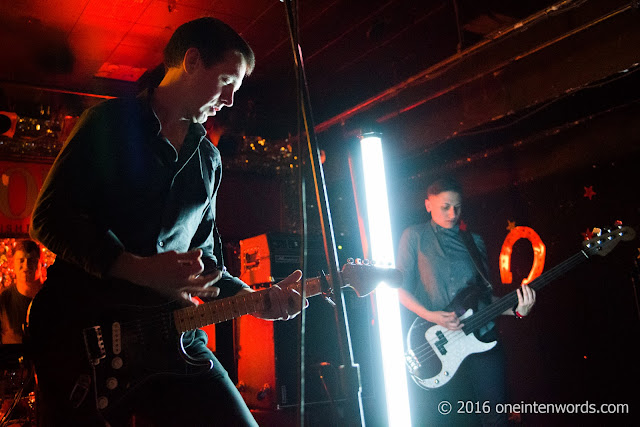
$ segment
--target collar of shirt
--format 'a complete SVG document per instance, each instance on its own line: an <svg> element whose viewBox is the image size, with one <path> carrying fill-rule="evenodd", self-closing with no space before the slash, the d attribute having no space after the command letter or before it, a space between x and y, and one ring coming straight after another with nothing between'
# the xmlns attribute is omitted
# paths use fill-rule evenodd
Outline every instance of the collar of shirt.
<svg viewBox="0 0 640 427"><path fill-rule="evenodd" d="M443 233L449 233L453 234L458 235L459 231L459 224L457 224L453 227L449 229L443 227L439 225L432 220L430 222L433 229L436 234Z"/></svg>
<svg viewBox="0 0 640 427"><path fill-rule="evenodd" d="M431 219L430 224L431 228L433 231L436 238L435 243L437 247L437 251L443 256L446 256L446 252L444 248L450 245L446 244L452 240L459 240L459 225L457 224L450 229L445 228L439 225L432 220Z"/></svg>
<svg viewBox="0 0 640 427"><path fill-rule="evenodd" d="M206 130L203 125L199 123L191 122L183 144L179 152L176 151L174 147L165 137L161 135L162 127L161 123L151 104L153 89L146 89L137 96L142 106L144 118L141 122L147 124L148 128L146 129L149 133L157 136L165 144L163 151L167 151L172 154L169 156L174 163L180 161L180 165L184 165L193 155L206 135Z"/></svg>

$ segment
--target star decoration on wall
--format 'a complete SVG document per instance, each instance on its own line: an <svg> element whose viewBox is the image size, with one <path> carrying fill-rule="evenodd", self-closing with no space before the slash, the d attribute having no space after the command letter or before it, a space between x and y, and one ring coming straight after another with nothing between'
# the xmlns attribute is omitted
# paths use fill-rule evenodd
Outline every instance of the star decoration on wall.
<svg viewBox="0 0 640 427"><path fill-rule="evenodd" d="M588 186L590 187L583 187L585 192L583 197L588 197L590 201L591 200L593 196L597 194L593 189L593 186Z"/></svg>
<svg viewBox="0 0 640 427"><path fill-rule="evenodd" d="M506 228L506 229L510 231L514 229L516 227L516 223L517 222L508 220L508 224Z"/></svg>
<svg viewBox="0 0 640 427"><path fill-rule="evenodd" d="M594 232L588 229L585 231L587 232L581 233L585 241L590 239L593 238Z"/></svg>

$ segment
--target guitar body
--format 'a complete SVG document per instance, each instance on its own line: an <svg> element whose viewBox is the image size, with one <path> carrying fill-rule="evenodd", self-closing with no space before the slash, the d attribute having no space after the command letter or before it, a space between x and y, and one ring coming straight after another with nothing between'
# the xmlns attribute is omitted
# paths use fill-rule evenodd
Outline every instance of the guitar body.
<svg viewBox="0 0 640 427"><path fill-rule="evenodd" d="M422 388L431 389L442 387L450 381L466 357L472 354L487 351L495 347L497 341L487 342L480 341L472 332L468 334L461 330L452 331L419 317L413 322L407 336L407 349L405 360L413 380ZM443 311L454 311L459 318L463 321L473 315L483 295L483 290L473 286L462 289L451 303Z"/></svg>
<svg viewBox="0 0 640 427"><path fill-rule="evenodd" d="M212 368L209 360L191 360L181 350L181 335L174 329L172 312L188 303L173 302L147 289L123 282L91 280L82 285L50 281L34 299L29 316L29 333L34 352L34 362L39 385L44 400L55 405L56 412L73 414L74 419L93 419L97 416L109 419L118 412L136 390L151 378L164 375L186 375L197 374Z"/></svg>
<svg viewBox="0 0 640 427"><path fill-rule="evenodd" d="M73 425L105 425L105 420L119 419L114 424L125 423L128 405L142 386L159 377L196 376L213 369L213 362L207 358L196 359L186 354L195 330L201 327L226 321L248 314L267 311L272 304L269 289L248 293L242 292L230 297L208 301L196 306L182 300L173 301L148 288L117 280L102 280L64 264L55 263L48 271L47 283L32 301L28 323L34 362L41 392L41 409L59 422L53 425L70 425L68 419L74 419ZM401 285L402 275L398 270L351 262L344 265L341 274L344 286L352 287L358 296L366 296L382 281L397 287ZM329 291L324 287L329 276L305 279L308 297ZM299 288L300 282L287 284L287 288Z"/></svg>

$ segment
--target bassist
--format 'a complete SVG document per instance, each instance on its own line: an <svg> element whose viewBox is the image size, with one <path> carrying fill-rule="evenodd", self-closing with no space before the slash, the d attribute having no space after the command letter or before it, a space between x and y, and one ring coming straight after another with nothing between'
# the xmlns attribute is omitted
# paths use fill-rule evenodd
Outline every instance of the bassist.
<svg viewBox="0 0 640 427"><path fill-rule="evenodd" d="M406 308L427 321L453 331L459 331L465 324L458 316L465 312L452 310L450 304L463 288L477 287L481 296L477 304L481 307L493 298L488 279L488 265L485 245L481 237L475 234L467 235L467 245L460 229L460 218L462 206L462 189L458 182L448 177L434 182L427 189L426 209L431 215L431 222L407 228L402 235L395 265L404 275L403 287L399 291L400 301ZM488 352L473 354L466 358L451 381L441 388L420 394L414 412L419 424L427 422L442 425L449 425L469 421L456 419L457 401L491 402L491 407L495 409L495 403L506 403L504 357L500 344ZM510 316L523 317L528 315L535 301L535 292L526 285L518 290L518 306L503 313ZM493 412L481 415L482 425L503 425L507 423L506 414L497 414ZM493 321L480 330L483 340L494 340L496 335ZM448 415L439 414L437 404L444 400L450 402L454 410Z"/></svg>

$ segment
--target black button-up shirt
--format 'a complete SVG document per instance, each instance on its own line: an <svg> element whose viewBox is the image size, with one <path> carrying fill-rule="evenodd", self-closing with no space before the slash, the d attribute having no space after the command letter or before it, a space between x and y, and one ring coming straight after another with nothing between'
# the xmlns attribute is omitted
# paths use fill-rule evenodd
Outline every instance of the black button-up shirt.
<svg viewBox="0 0 640 427"><path fill-rule="evenodd" d="M221 256L221 249L215 226L215 204L222 171L220 153L207 138L203 125L192 123L179 153L161 133L161 125L150 104L150 94L145 93L134 99L114 99L103 102L87 110L81 117L55 162L44 184L33 214L32 236L41 242L65 262L75 265L96 276L104 276L120 254L125 250L141 257L173 250L182 252L201 247L206 271L215 268ZM222 297L234 294L243 286L242 282L226 273L220 284Z"/></svg>

